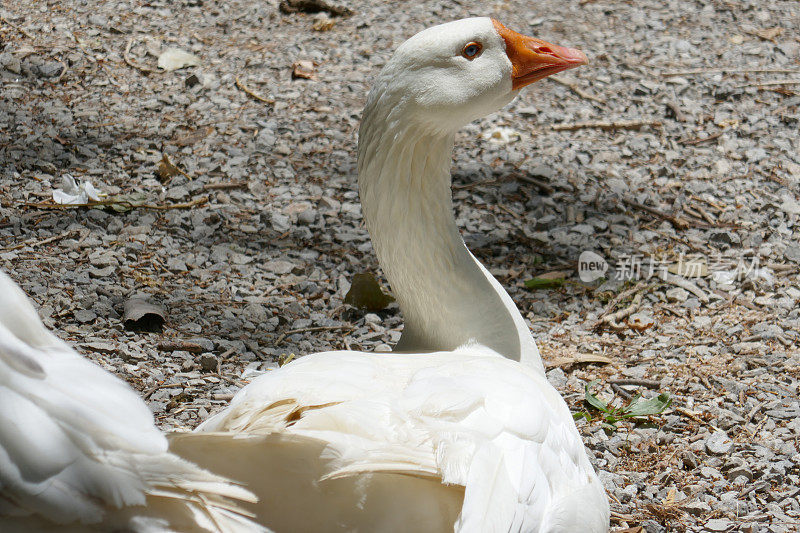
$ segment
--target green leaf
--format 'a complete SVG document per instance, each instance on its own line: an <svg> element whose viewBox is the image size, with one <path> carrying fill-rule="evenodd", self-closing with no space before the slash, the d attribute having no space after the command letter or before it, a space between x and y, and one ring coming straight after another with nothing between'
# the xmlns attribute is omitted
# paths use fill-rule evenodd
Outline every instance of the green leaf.
<svg viewBox="0 0 800 533"><path fill-rule="evenodd" d="M585 389L585 401L591 406L601 411L608 413L609 411L607 403L602 400L595 395L590 392L590 388L597 384L600 380L596 379L586 384Z"/></svg>
<svg viewBox="0 0 800 533"><path fill-rule="evenodd" d="M672 401L668 393L661 393L656 397L645 400L638 401L633 401L626 407L622 411L619 415L620 418L627 418L659 414L668 408Z"/></svg>
<svg viewBox="0 0 800 533"><path fill-rule="evenodd" d="M582 412L577 412L573 413L573 419L576 420L583 418L588 422L592 422L592 415L585 411L580 411Z"/></svg>
<svg viewBox="0 0 800 533"><path fill-rule="evenodd" d="M548 289L560 287L564 284L564 278L541 278L537 277L525 281L524 284L526 288L535 290L542 289Z"/></svg>
<svg viewBox="0 0 800 533"><path fill-rule="evenodd" d="M602 424L601 422L601 427L607 431L612 432L616 431L618 429L615 425L603 422Z"/></svg>

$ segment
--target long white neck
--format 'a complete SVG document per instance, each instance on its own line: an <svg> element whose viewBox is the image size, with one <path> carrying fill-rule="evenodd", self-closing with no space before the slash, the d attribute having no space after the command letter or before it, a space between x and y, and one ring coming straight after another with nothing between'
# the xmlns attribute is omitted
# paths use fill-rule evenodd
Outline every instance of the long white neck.
<svg viewBox="0 0 800 533"><path fill-rule="evenodd" d="M451 194L450 163L454 139L454 134L404 120L398 106L384 111L374 100L365 111L359 135L359 186L363 212L377 256L402 311L405 323L402 336L395 349L399 351L452 350L470 342L482 344L510 359L517 360L543 371L542 363L533 337L511 298L492 275L478 262L465 246L455 222Z"/></svg>

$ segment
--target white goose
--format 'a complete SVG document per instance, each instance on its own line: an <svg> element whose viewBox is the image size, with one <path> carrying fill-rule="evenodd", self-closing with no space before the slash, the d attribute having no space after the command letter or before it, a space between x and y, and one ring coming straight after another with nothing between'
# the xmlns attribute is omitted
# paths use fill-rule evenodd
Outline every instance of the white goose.
<svg viewBox="0 0 800 533"><path fill-rule="evenodd" d="M521 35L488 18L470 18L427 29L402 44L379 75L366 105L359 137L359 183L364 215L380 262L404 315L405 327L395 354L342 351L312 354L257 378L235 396L229 407L201 425L195 433L173 437L173 451L245 484L259 496L260 503L250 507L264 524L278 531L327 531L600 532L608 530L609 509L604 490L591 465L565 402L547 381L536 344L509 295L466 248L455 223L451 202L449 167L455 132L468 122L496 110L511 101L522 87L549 75L587 62L584 53Z"/></svg>
<svg viewBox="0 0 800 533"><path fill-rule="evenodd" d="M255 497L248 491L169 452L166 437L154 426L152 414L142 400L122 381L81 356L45 328L24 292L5 274L0 271L0 530L4 533L114 531L149 532L179 531L236 532L266 531L252 522L234 500L255 502Z"/></svg>

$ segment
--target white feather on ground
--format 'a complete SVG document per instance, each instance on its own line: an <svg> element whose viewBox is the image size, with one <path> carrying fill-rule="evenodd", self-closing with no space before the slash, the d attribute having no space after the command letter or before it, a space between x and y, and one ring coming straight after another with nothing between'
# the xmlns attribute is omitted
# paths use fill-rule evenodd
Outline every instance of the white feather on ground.
<svg viewBox="0 0 800 533"><path fill-rule="evenodd" d="M45 328L26 295L7 275L0 271L0 524L3 532L112 530L118 528L134 531L264 531L249 520L237 501L255 501L251 492L168 452L167 438L155 427L150 410L127 384L81 356Z"/></svg>

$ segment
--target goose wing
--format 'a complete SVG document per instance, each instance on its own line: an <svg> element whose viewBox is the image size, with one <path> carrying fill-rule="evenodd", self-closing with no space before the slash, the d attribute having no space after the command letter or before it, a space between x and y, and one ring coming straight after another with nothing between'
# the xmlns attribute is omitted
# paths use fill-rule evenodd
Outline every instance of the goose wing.
<svg viewBox="0 0 800 533"><path fill-rule="evenodd" d="M538 373L480 346L468 346L452 352L383 355L354 352L329 352L311 355L258 378L236 396L229 408L207 421L199 430L250 438L257 434L289 446L287 439L302 438L319 443L309 448L304 464L315 463L315 476L309 476L309 487L362 478L367 482L351 484L359 493L353 500L368 498L380 488L382 476L399 476L420 480L413 488L422 501L438 496L447 509L457 508L444 530L475 531L606 531L608 526L608 503L588 459L568 408L556 390ZM406 501L399 491L387 492L385 497ZM258 475L278 479L286 474L271 476L260 470ZM266 444L260 456L269 456ZM576 511L578 521L568 522ZM365 512L354 505L354 514Z"/></svg>
<svg viewBox="0 0 800 533"><path fill-rule="evenodd" d="M0 271L0 512L5 530L45 530L71 524L78 529L87 525L122 524L135 530L178 528L206 530L260 530L244 517L230 499L252 500L253 496L242 488L170 454L166 438L155 426L149 409L127 384L81 356L45 328L27 297L8 276Z"/></svg>

